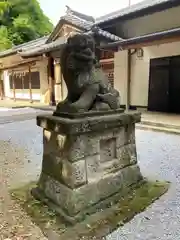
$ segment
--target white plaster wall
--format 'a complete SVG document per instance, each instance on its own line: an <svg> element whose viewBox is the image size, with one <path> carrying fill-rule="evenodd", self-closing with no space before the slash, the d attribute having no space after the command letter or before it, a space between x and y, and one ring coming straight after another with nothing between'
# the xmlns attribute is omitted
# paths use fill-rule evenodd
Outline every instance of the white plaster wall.
<svg viewBox="0 0 180 240"><path fill-rule="evenodd" d="M124 38L128 38L142 35L150 33L155 32L172 29L180 26L180 19L179 15L180 11L180 7L176 7L163 11L154 13L154 14L147 15L137 18L130 20L125 21L120 23L120 24L117 28L117 32L121 31L121 37L123 32Z"/></svg>
<svg viewBox="0 0 180 240"><path fill-rule="evenodd" d="M19 92L16 92L15 95L17 99L21 99L24 100L22 99L26 100L30 99L30 93L23 93L23 91ZM32 91L32 99L35 100L40 101L41 97L41 94L39 93L33 93ZM13 98L13 91L11 91L11 98Z"/></svg>
<svg viewBox="0 0 180 240"><path fill-rule="evenodd" d="M114 64L114 86L120 93L121 101L121 105L125 105L126 104L126 100L127 78L127 50L125 51L120 51L115 53Z"/></svg>
<svg viewBox="0 0 180 240"><path fill-rule="evenodd" d="M41 102L45 102L45 96L49 88L48 83L48 59L44 58L41 62L38 63L40 76L40 100Z"/></svg>
<svg viewBox="0 0 180 240"><path fill-rule="evenodd" d="M5 97L6 97L10 98L12 94L11 93L10 88L10 84L8 71L4 71L3 73L3 77L4 87Z"/></svg>
<svg viewBox="0 0 180 240"><path fill-rule="evenodd" d="M144 57L140 60L135 53L132 57L131 80L131 87L130 104L132 105L146 107L148 104L148 99L149 79L149 75L150 59L164 57L180 55L180 42L176 42L172 43L168 43L164 44L145 47L143 48L144 52ZM115 54L115 87L120 91L122 98L122 105L125 101L126 92L127 70L127 50L119 52Z"/></svg>

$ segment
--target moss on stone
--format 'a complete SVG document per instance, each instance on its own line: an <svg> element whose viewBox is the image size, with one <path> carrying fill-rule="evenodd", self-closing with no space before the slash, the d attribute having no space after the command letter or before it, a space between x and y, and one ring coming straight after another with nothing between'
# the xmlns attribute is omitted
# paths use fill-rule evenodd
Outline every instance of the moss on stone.
<svg viewBox="0 0 180 240"><path fill-rule="evenodd" d="M63 240L70 239L99 239L104 236L110 233L118 227L123 226L127 222L131 220L135 215L143 211L151 204L161 196L166 193L169 187L169 182L158 182L160 181L153 182L143 181L143 184L139 187L133 190L130 195L120 199L118 203L104 210L87 217L82 223L78 223L74 226L70 226L65 223L58 215L47 207L47 206L36 200L31 196L30 191L35 185L35 183L31 183L25 186L18 189L12 190L12 195L13 199L19 203L32 219L41 229L47 237L53 231L60 235Z"/></svg>

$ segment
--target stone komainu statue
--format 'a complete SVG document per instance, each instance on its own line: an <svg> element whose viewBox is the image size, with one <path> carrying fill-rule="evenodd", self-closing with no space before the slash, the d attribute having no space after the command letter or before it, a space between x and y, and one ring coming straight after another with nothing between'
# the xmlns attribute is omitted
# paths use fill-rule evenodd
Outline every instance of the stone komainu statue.
<svg viewBox="0 0 180 240"><path fill-rule="evenodd" d="M86 34L78 34L73 36L68 39L67 43L62 51L61 58L61 68L64 80L67 86L68 93L67 98L63 101L58 103L56 113L66 112L67 113L75 113L93 111L116 109L120 108L119 96L119 92L112 87L105 75L97 63L95 56L95 43L93 37Z"/></svg>

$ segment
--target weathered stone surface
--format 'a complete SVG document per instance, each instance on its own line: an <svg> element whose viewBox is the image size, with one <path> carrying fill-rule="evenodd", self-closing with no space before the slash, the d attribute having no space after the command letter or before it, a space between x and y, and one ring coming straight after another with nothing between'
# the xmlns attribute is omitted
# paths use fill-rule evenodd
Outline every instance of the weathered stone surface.
<svg viewBox="0 0 180 240"><path fill-rule="evenodd" d="M76 119L72 119L57 117L49 115L45 115L37 116L37 125L48 130L64 135L78 135L91 132L96 133L101 133L100 136L103 132L123 127L126 125L135 123L140 122L141 116L139 112L128 112L126 113L121 113L119 114L115 113L110 115L93 117L91 118Z"/></svg>
<svg viewBox="0 0 180 240"><path fill-rule="evenodd" d="M89 184L73 190L65 186L59 182L55 180L49 176L42 174L39 184L39 188L44 192L46 196L50 199L57 205L66 213L71 217L75 217L78 212L82 212L86 210L88 212L88 208L102 200L111 196L121 190L123 196L123 190L129 187L133 184L135 184L142 179L142 178L138 165L129 166L114 174L110 174L105 177L101 179L97 182Z"/></svg>
<svg viewBox="0 0 180 240"><path fill-rule="evenodd" d="M140 113L116 113L109 115L101 116L85 117L81 119L72 119L56 117L52 116L46 117L41 116L37 118L38 125L44 127L44 150L42 172L41 177L39 181L38 188L43 195L52 202L53 208L67 219L74 219L83 217L85 211L90 213L92 208L106 199L107 203L110 196L112 198L118 192L123 194L132 184L136 185L138 181L142 179L141 173L137 165L137 158L135 140L135 122L140 121Z"/></svg>
<svg viewBox="0 0 180 240"><path fill-rule="evenodd" d="M73 198L73 190L69 188L63 184L56 180L50 176L43 173L42 172L38 185L38 189L49 199L58 206L63 210L61 211L65 211L67 215L70 215L75 212L74 211L75 206L75 202Z"/></svg>
<svg viewBox="0 0 180 240"><path fill-rule="evenodd" d="M116 158L116 138L111 138L104 140L100 140L100 161L103 162L110 161Z"/></svg>
<svg viewBox="0 0 180 240"><path fill-rule="evenodd" d="M128 187L133 184L135 184L140 180L142 179L142 175L141 175L139 167L136 165L132 166L129 166L120 170L120 171L108 175L103 179L100 180L97 185L99 195L100 199L106 198L106 197L111 195L119 191L124 188Z"/></svg>
<svg viewBox="0 0 180 240"><path fill-rule="evenodd" d="M52 154L43 154L43 161L42 168L42 172L48 175L57 180L62 181L62 159L59 159L61 158L55 156L51 153Z"/></svg>
<svg viewBox="0 0 180 240"><path fill-rule="evenodd" d="M122 147L117 149L117 157L119 160L119 166L122 168L126 166L131 164L135 164L137 163L137 159L136 148L135 144L129 144L127 145L126 145Z"/></svg>
<svg viewBox="0 0 180 240"><path fill-rule="evenodd" d="M117 130L114 134L114 135L116 138L116 144L117 148L119 148L123 146L128 143L128 139L126 129L127 129L126 125L124 126L119 129L117 129Z"/></svg>
<svg viewBox="0 0 180 240"><path fill-rule="evenodd" d="M131 123L133 124L129 124L127 127L127 135L128 143L131 144L129 143L134 144L135 144L135 123Z"/></svg>
<svg viewBox="0 0 180 240"><path fill-rule="evenodd" d="M87 173L87 177L88 183L95 181L97 181L97 179L101 178L103 174L101 170L100 172L100 155L98 154L95 155L87 157L86 158Z"/></svg>
<svg viewBox="0 0 180 240"><path fill-rule="evenodd" d="M64 136L54 132L44 129L43 134L43 136L44 154L48 154L52 153L54 154L56 153L59 157L63 156L64 152L64 150L67 140L68 142L67 136Z"/></svg>
<svg viewBox="0 0 180 240"><path fill-rule="evenodd" d="M74 187L85 185L83 184L87 183L87 173L85 160L81 160L77 162L73 163L71 163L67 160L63 160L62 163L62 179L64 183L68 186L72 188L76 188Z"/></svg>
<svg viewBox="0 0 180 240"><path fill-rule="evenodd" d="M99 142L97 137L93 134L87 134L89 135L72 136L70 137L69 142L69 146L67 150L68 156L69 161L73 162L78 160L79 159L96 154L99 152Z"/></svg>

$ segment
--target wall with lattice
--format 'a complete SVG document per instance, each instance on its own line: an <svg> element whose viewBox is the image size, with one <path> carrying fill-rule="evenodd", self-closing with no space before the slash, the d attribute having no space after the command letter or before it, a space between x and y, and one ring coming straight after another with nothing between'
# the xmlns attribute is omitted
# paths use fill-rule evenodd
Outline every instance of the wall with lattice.
<svg viewBox="0 0 180 240"><path fill-rule="evenodd" d="M114 87L114 62L110 61L112 62L101 62L101 67L104 72L106 75L111 85Z"/></svg>

